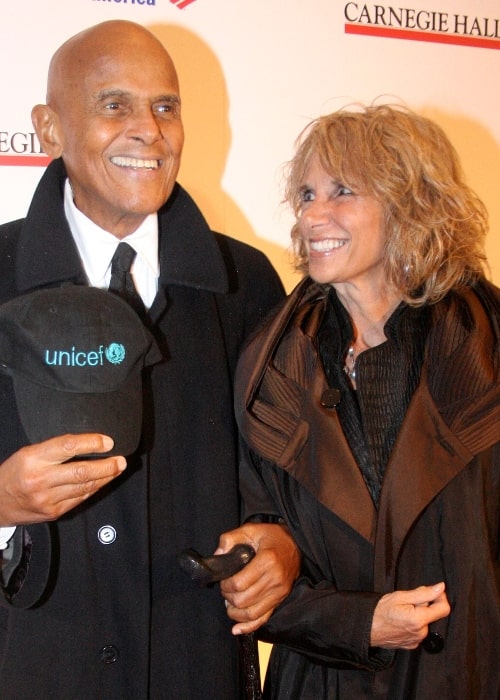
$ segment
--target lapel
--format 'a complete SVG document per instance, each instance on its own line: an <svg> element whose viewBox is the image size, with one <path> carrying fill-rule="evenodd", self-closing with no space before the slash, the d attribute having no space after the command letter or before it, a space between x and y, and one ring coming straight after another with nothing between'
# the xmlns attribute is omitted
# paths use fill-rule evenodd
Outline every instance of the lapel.
<svg viewBox="0 0 500 700"><path fill-rule="evenodd" d="M412 399L386 469L380 498L375 549L375 590L384 591L393 590L394 578L400 551L412 526L424 510L447 485L472 459L473 455L461 441L451 432L442 419L428 391L427 380L423 378Z"/></svg>
<svg viewBox="0 0 500 700"><path fill-rule="evenodd" d="M222 294L227 293L229 285L226 267L215 236L198 208L190 196L180 185L176 184L170 198L158 213L160 270L159 291L150 310L152 321L156 324L168 307L169 300L168 287L177 287L182 286Z"/></svg>
<svg viewBox="0 0 500 700"><path fill-rule="evenodd" d="M352 454L339 421L337 412L334 407L330 407L324 397L329 394L329 389L322 366L312 343L308 342L308 350L315 361L314 371L310 389L304 391L302 410L303 419L309 430L303 445L299 443L296 448L294 458L286 469L300 483L321 503L365 539L373 543L375 539L377 514L376 510L359 468Z"/></svg>
<svg viewBox="0 0 500 700"><path fill-rule="evenodd" d="M68 281L79 284L86 284L87 280L83 272L78 252L64 214L63 199L63 190L66 174L62 161L58 159L51 162L41 179L33 197L30 207L19 234L16 264L16 284L20 293L26 293L36 288L56 285Z"/></svg>
<svg viewBox="0 0 500 700"><path fill-rule="evenodd" d="M433 311L434 317L426 348L427 357L423 367L421 381L412 399L387 466L381 493L375 554L375 574L376 590L392 590L400 550L415 521L433 500L471 461L478 454L498 442L500 418L498 331L498 292L485 283L479 283L474 291L467 289L450 297L445 303L437 304Z"/></svg>
<svg viewBox="0 0 500 700"><path fill-rule="evenodd" d="M367 540L375 541L376 511L359 469L352 455L339 423L335 408L325 405L324 396L328 386L315 346L314 340L324 307L324 295L309 279L305 279L293 292L268 327L264 328L258 337L261 342L250 344L242 354L237 370L235 407L240 430L250 446L265 458L286 471L318 500ZM290 329L289 324L299 305L300 310Z"/></svg>

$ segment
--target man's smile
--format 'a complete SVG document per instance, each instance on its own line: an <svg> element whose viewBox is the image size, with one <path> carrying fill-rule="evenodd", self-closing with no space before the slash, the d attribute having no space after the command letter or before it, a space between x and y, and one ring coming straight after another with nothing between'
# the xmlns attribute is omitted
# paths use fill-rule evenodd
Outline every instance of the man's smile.
<svg viewBox="0 0 500 700"><path fill-rule="evenodd" d="M121 167L137 169L149 169L151 170L160 168L161 161L154 159L141 159L129 157L119 156L115 156L110 159L113 164Z"/></svg>

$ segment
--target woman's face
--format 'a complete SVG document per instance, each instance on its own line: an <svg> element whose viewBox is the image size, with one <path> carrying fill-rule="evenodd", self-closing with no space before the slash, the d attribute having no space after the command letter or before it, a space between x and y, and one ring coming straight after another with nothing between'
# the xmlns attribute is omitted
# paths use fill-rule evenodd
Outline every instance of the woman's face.
<svg viewBox="0 0 500 700"><path fill-rule="evenodd" d="M384 227L384 213L381 204L372 196L354 192L325 172L318 159L314 157L305 173L300 195L302 204L298 220L298 231L307 251L309 275L317 282L332 285L339 291L353 287L363 290L375 291L386 286L383 267L383 255L386 238Z"/></svg>

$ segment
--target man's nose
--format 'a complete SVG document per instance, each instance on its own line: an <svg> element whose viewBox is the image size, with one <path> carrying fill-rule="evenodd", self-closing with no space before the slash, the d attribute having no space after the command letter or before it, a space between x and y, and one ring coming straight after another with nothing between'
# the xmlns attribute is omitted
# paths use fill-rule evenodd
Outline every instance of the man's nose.
<svg viewBox="0 0 500 700"><path fill-rule="evenodd" d="M158 119L150 107L142 107L134 110L133 114L129 118L129 122L127 132L130 137L143 141L145 143L152 143L162 137L161 130Z"/></svg>

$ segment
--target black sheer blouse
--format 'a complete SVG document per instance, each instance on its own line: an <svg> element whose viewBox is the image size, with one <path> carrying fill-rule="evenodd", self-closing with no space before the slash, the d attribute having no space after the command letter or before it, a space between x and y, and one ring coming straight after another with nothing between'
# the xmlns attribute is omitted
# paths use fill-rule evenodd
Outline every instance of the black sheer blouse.
<svg viewBox="0 0 500 700"><path fill-rule="evenodd" d="M349 315L332 287L329 292L326 312L318 333L318 348L329 386L341 388L343 398L337 408L339 419L348 442L375 504L378 505L385 468L408 406L419 380L424 354L425 342L429 327L429 311L427 307L413 308L402 302L388 320L384 328L387 341L359 354L356 359L356 392L343 369L348 347L352 343L353 331Z"/></svg>

